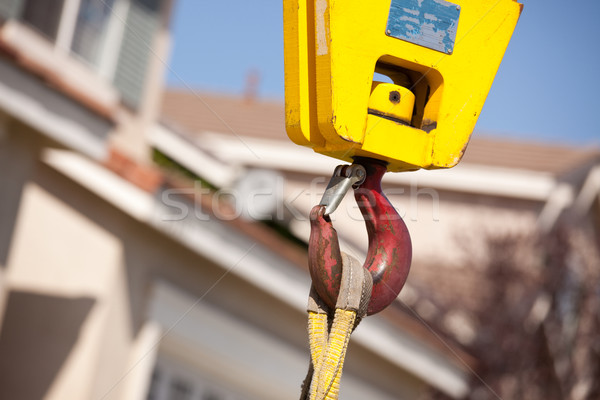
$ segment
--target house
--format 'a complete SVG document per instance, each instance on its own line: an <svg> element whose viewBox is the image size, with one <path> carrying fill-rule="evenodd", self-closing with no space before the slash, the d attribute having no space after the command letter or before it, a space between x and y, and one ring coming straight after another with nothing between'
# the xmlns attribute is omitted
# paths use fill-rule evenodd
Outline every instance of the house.
<svg viewBox="0 0 600 400"><path fill-rule="evenodd" d="M600 201L600 151L596 148L578 148L481 136L475 133L460 165L450 170L420 171L385 175L383 183L385 193L404 218L412 235L413 263L407 283L393 308L400 307L404 314L416 318L424 328L441 336L439 341L455 351L454 345L474 352L476 363L469 363L465 354L450 356L468 370L470 390L461 395L472 399L497 398L496 390L504 398L548 398L554 393L577 393L576 398L593 398L599 387L590 383L597 374L597 356L590 352L585 358L564 349L586 349L597 339L597 291L594 287L600 262ZM340 162L314 153L309 149L291 144L284 134L284 106L279 101L258 101L249 97L170 89L164 95L163 122L181 135L185 143L192 143L220 164L218 176L206 174L197 156L180 151L170 152L158 134L153 145L186 167L220 187L234 188L240 212L254 203L245 200L249 194L260 195L266 204L267 193L273 193L273 206L255 214L265 219L278 221L297 237L307 242L309 233L307 218L311 208L319 202L329 176ZM359 259L365 259L367 239L362 218L352 198L348 196L332 217L344 250ZM548 348L551 355L536 354L535 345ZM254 193L245 189L247 181L253 182ZM578 300L582 305L570 304L569 298ZM560 335L566 330L572 333L568 336ZM576 376L567 371L578 371Z"/></svg>
<svg viewBox="0 0 600 400"><path fill-rule="evenodd" d="M512 141L475 134L461 163L453 169L387 174L384 178L386 194L398 208L412 232L417 262L437 262L441 256L444 262L458 262L459 256L451 239L456 231L480 227L483 219L488 229L531 230L551 231L565 213L572 212L597 218L598 170L600 155L598 148L576 148L538 143ZM174 89L169 89L164 97L162 121L223 165L221 174L212 181L216 186L229 186L236 180L235 171L269 169L277 171L286 178L284 192L286 199L305 215L320 199L323 187L339 161L315 154L309 149L292 145L282 131L284 124L283 103L275 101L253 101L241 96L230 96ZM364 245L366 236L357 223L340 218L340 233L356 248ZM201 175L192 158L181 154L178 158L183 165ZM290 221L290 228L306 239L306 225ZM344 207L350 212L357 209L352 203ZM320 184L321 193L308 193L316 187ZM350 219L361 219L354 213ZM160 139L154 144L160 147Z"/></svg>
<svg viewBox="0 0 600 400"><path fill-rule="evenodd" d="M210 123L215 115L232 128L196 129L163 122L161 115L176 121L162 105L164 59L169 47L168 25L172 2L168 0L37 1L29 0L0 0L0 187L0 397L14 399L296 399L308 365L305 309L310 282L306 270L306 250L299 241L308 226L302 217L329 175L333 161L297 155L284 136L280 104L263 118L252 110L237 122L229 119L237 100L225 99L223 108L202 123ZM474 361L456 345L448 345L413 316L398 308L391 309L363 322L355 334L343 377L342 398L413 399L431 387L458 399L468 391L468 370ZM155 165L161 159L202 179L186 180ZM345 239L360 252L361 237ZM304 192L312 180L315 191ZM270 224L268 216L282 217Z"/></svg>

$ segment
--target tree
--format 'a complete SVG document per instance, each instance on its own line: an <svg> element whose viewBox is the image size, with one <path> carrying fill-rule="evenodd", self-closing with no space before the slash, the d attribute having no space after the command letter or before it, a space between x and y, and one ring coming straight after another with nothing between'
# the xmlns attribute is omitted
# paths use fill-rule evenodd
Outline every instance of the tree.
<svg viewBox="0 0 600 400"><path fill-rule="evenodd" d="M470 400L499 399L556 400L585 400L600 399L600 246L592 228L583 224L565 224L548 235L532 234L503 234L489 235L484 241L486 249L484 259L478 259L473 267L479 270L482 285L487 285L485 296L479 297L478 307L468 307L462 310L468 312L476 332L473 340L466 347L467 351L478 359L479 363L472 380L472 389L466 398ZM457 301L445 309L445 313L454 312L463 305L457 292ZM441 399L446 398L440 393L433 393L430 398Z"/></svg>

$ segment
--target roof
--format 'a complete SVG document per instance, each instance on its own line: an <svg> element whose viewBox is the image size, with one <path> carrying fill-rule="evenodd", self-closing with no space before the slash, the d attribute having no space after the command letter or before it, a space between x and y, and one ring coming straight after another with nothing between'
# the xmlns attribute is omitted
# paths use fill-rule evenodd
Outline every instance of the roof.
<svg viewBox="0 0 600 400"><path fill-rule="evenodd" d="M547 172L559 176L571 171L581 165L589 163L600 158L600 149L594 148L582 148L531 142L519 141L475 135L470 142L464 157L465 163L530 170L532 171Z"/></svg>
<svg viewBox="0 0 600 400"><path fill-rule="evenodd" d="M170 126L174 126L186 132L196 133L209 132L229 133L244 136L274 139L287 139L285 132L284 103L280 101L257 101L238 96L227 95L177 89L170 89L164 94L162 109L163 117Z"/></svg>
<svg viewBox="0 0 600 400"><path fill-rule="evenodd" d="M236 135L277 140L288 140L285 131L285 111L283 102L274 100L255 100L233 95L219 94L179 89L168 89L164 95L162 108L163 118L168 125L175 127L193 139L203 132L231 133ZM600 158L600 148L581 148L504 139L499 137L491 137L474 134L463 160L463 164L474 164L495 167L502 167L549 173L556 176L561 176L583 165L588 165Z"/></svg>

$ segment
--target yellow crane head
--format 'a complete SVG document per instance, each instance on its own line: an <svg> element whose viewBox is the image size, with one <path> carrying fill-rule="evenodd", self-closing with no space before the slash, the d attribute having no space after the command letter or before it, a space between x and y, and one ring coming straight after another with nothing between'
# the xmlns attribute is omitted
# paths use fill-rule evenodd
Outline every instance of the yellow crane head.
<svg viewBox="0 0 600 400"><path fill-rule="evenodd" d="M392 0L284 0L284 30L286 125L288 135L295 143L311 147L317 152L348 161L357 155L388 161L388 171L396 171L453 167L460 161L519 17L522 6L515 0Z"/></svg>

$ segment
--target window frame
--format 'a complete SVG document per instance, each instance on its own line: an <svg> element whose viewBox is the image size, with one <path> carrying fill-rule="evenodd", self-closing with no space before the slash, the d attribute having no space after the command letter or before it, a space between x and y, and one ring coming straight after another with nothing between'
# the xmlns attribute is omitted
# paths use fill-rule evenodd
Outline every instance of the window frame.
<svg viewBox="0 0 600 400"><path fill-rule="evenodd" d="M55 51L69 56L84 64L103 79L112 84L115 76L118 63L120 47L126 27L125 23L131 2L130 0L115 0L106 27L106 37L103 41L99 49L98 61L96 63L90 62L77 54L72 48L82 0L64 0L60 14L56 36L55 40L44 36L48 41ZM21 15L17 15L17 20L25 25L30 26L27 22L22 20ZM22 3L21 10L27 0Z"/></svg>

